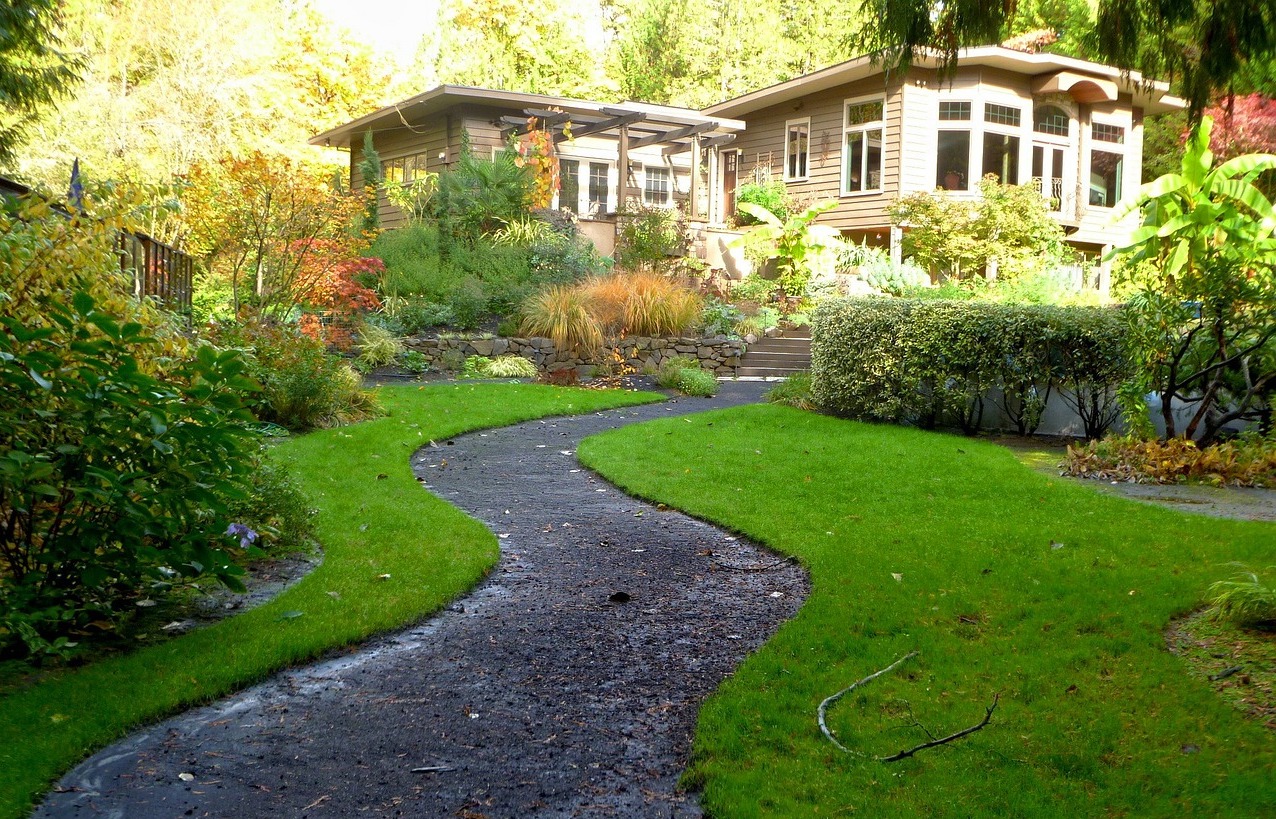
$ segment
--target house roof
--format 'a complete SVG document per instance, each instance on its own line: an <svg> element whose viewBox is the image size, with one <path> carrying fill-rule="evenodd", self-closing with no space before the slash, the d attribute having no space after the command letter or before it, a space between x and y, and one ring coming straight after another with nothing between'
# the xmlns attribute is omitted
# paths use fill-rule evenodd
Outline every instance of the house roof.
<svg viewBox="0 0 1276 819"><path fill-rule="evenodd" d="M375 131L419 123L431 116L442 113L460 104L486 105L518 111L528 108L562 110L578 122L602 121L626 113L642 114L642 120L629 125L631 129L656 135L662 132L690 126L703 126L698 132L708 135L727 135L743 130L743 122L690 109L636 102L607 103L536 94L453 85L441 85L319 134L308 140L312 144L346 149L370 127Z"/></svg>
<svg viewBox="0 0 1276 819"><path fill-rule="evenodd" d="M1048 53L1028 53L998 46L983 46L960 50L957 66L988 66L1039 78L1042 84L1049 76L1060 73L1094 78L1099 86L1109 86L1133 96L1134 104L1150 115L1179 110L1185 107L1183 99L1170 95L1168 83L1143 79L1138 72L1126 72L1108 65ZM706 115L740 117L759 109L883 73L883 68L868 55L844 62L707 107L703 111ZM915 67L934 68L939 64L938 55L926 54L913 62Z"/></svg>

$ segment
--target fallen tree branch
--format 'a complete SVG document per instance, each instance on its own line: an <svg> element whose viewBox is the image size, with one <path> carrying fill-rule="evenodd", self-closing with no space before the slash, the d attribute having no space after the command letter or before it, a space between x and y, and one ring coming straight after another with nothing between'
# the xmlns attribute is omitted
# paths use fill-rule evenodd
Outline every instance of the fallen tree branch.
<svg viewBox="0 0 1276 819"><path fill-rule="evenodd" d="M826 723L826 714L828 707L835 703L844 696L862 685L866 684L893 670L904 662L918 655L919 651L913 650L886 667L862 679L826 698L821 702L817 710L818 724L824 736L838 748L847 753L856 753L845 747L836 739Z"/></svg>
<svg viewBox="0 0 1276 819"><path fill-rule="evenodd" d="M911 748L886 757L877 757L882 762L895 762L912 756L919 751L951 742L974 733L988 725L999 701L999 694L995 694L993 703L987 707L984 718L977 724L961 730L940 739L934 739Z"/></svg>

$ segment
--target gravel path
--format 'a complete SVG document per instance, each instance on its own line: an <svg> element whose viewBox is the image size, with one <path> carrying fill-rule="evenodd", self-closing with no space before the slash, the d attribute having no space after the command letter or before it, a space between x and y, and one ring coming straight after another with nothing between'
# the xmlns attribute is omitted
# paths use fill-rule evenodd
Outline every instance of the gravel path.
<svg viewBox="0 0 1276 819"><path fill-rule="evenodd" d="M808 587L800 569L701 522L633 500L578 465L573 453L580 438L628 423L750 402L762 392L758 384L726 383L717 399L682 399L657 405L538 422L461 437L413 456L414 470L435 492L487 523L499 535L503 556L490 578L451 609L421 624L324 662L278 675L268 682L133 735L71 770L36 813L39 817L347 817L373 815L428 817L699 817L695 799L677 790L699 704L742 660L798 609Z"/></svg>

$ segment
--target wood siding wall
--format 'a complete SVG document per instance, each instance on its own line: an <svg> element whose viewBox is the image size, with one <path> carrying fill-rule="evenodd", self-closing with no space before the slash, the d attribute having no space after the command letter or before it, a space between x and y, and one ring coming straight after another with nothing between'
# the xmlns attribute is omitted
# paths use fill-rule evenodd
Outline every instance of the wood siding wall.
<svg viewBox="0 0 1276 819"><path fill-rule="evenodd" d="M520 110L486 106L458 106L445 115L441 114L426 122L374 133L374 145L383 163L405 157L424 153L427 159L427 170L436 173L446 169L459 158L462 131L468 132L472 151L478 157L488 157L506 145L500 134L503 127L499 120L503 116L521 116ZM606 161L612 166L610 177L613 208L618 195L619 179L616 167L618 156L618 140L614 134L584 137L558 144L560 156L587 161ZM657 144L630 151L630 162L669 168L672 164L673 198L675 202L685 202L689 188L690 151L664 158L663 145ZM379 212L382 227L388 229L400 227L405 223L404 215L381 194ZM355 135L350 154L350 176L352 188L359 188L363 182L359 167L362 160L362 135ZM641 190L643 181L639 175L636 186ZM707 183L702 179L702 192Z"/></svg>
<svg viewBox="0 0 1276 819"><path fill-rule="evenodd" d="M870 238L890 227L886 207L899 196L935 189L939 99L970 99L975 122L981 119L983 102L996 102L1021 108L1025 119L1020 129L1020 168L1025 177L1031 170L1033 77L1009 71L978 66L959 69L952 77L940 77L932 70L912 69L904 81L887 86L880 76L822 91L744 115L746 130L727 150L741 150L740 185L752 180L756 168L769 169L771 179L783 180L787 122L810 118L809 179L785 184L791 196L802 201L838 200L838 206L819 220L834 228ZM1128 197L1137 190L1141 177L1142 121L1127 94L1115 102L1092 105L1065 103L1073 118L1070 155L1073 207L1058 217L1079 244L1096 247L1123 240L1132 225L1111 223L1112 209L1089 206L1090 124L1095 119L1125 127L1123 193ZM841 196L844 136L843 120L845 101L876 95L886 98L882 192ZM980 146L971 145L977 161Z"/></svg>
<svg viewBox="0 0 1276 819"><path fill-rule="evenodd" d="M752 181L756 168L769 169L771 179L783 179L785 155L786 122L810 118L809 176L807 181L787 183L789 194L800 200L819 201L837 198L838 206L820 219L822 223L841 230L873 228L890 225L884 208L899 195L903 86L897 83L888 89L880 76L766 108L745 116L746 128L728 148L741 150L739 185ZM882 191L841 197L844 118L845 100L876 96L886 97Z"/></svg>

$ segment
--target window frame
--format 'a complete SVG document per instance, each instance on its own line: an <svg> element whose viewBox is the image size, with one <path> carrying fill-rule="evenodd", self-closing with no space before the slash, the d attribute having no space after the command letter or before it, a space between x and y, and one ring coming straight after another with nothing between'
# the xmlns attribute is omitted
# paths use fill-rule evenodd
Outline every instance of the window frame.
<svg viewBox="0 0 1276 819"><path fill-rule="evenodd" d="M789 182L805 182L810 180L810 156L811 118L809 117L786 120L784 128L784 142L785 150L782 181ZM800 174L790 174L790 148L792 144L791 136L795 127L805 127L805 142L804 147L800 154Z"/></svg>
<svg viewBox="0 0 1276 819"><path fill-rule="evenodd" d="M1125 173L1125 163L1130 157L1130 153L1127 149L1132 123L1113 117L1091 117L1085 130L1085 201L1087 209L1096 209L1110 211L1117 207L1126 195ZM1094 155L1096 151L1117 156L1119 172L1114 178L1117 195L1112 205L1092 204L1094 168ZM1096 138L1095 133L1095 126L1120 129L1121 141L1117 142Z"/></svg>
<svg viewBox="0 0 1276 819"><path fill-rule="evenodd" d="M972 178L971 169L977 166L974 160L974 147L977 143L982 147L982 129L977 127L974 115L979 99L977 95L963 95L939 96L936 101L935 115L936 119L934 157L936 168L936 180L935 189L957 194L968 193L972 190ZM965 133L967 136L964 186L949 189L942 183L949 171L940 166L939 144L942 133ZM942 113L945 102L951 105L967 105L965 118L943 118Z"/></svg>
<svg viewBox="0 0 1276 819"><path fill-rule="evenodd" d="M1013 138L1015 142L1014 159L1015 179L1009 183L1003 178L1000 184L1021 185L1025 177L1024 166L1024 145L1031 145L1034 106L1029 102L1019 98L1009 98L995 94L988 96L982 96L980 100L979 138L977 147L979 162L979 179L981 180L990 173L990 169L985 167L985 160L988 150L987 141L988 135ZM990 105L1018 112L1019 125L990 121L988 109ZM1027 106L1027 116L1025 116L1025 106ZM1029 173L1031 168L1029 155Z"/></svg>
<svg viewBox="0 0 1276 819"><path fill-rule="evenodd" d="M841 198L871 195L881 195L884 191L885 175L886 129L888 100L886 94L873 94L860 97L845 98L842 103L842 121L839 192ZM877 186L872 188L865 186L857 190L848 190L849 175L848 171L847 138L853 131L863 135L866 148L863 154L861 178L867 184L869 171L867 165L869 153L867 149L868 135L870 131L879 131L881 135L881 155ZM881 103L881 116L879 120L852 125L848 124L850 107L875 102Z"/></svg>
<svg viewBox="0 0 1276 819"><path fill-rule="evenodd" d="M674 181L672 172L666 165L644 164L642 168L642 201L645 206L669 207L673 200L673 189ZM652 190L650 186L653 172L659 174L663 182L663 200L656 201L651 198Z"/></svg>

